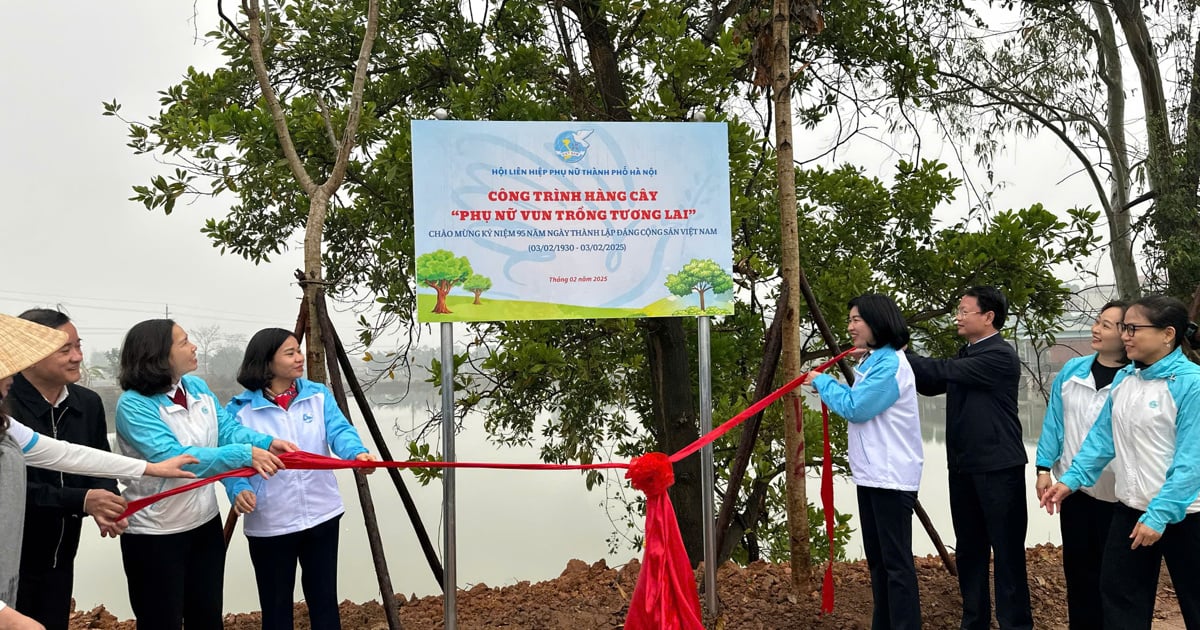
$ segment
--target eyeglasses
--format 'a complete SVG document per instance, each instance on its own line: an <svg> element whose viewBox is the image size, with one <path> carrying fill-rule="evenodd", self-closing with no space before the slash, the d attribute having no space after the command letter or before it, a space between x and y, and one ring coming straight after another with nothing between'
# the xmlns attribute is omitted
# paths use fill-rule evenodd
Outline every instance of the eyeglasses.
<svg viewBox="0 0 1200 630"><path fill-rule="evenodd" d="M1121 322L1117 324L1118 331L1122 334L1136 335L1137 331L1140 329L1150 328L1155 329L1162 329L1166 327L1152 324L1130 324Z"/></svg>
<svg viewBox="0 0 1200 630"><path fill-rule="evenodd" d="M955 314L956 318L961 318L971 314L979 314L983 311L967 311L962 309L958 309Z"/></svg>

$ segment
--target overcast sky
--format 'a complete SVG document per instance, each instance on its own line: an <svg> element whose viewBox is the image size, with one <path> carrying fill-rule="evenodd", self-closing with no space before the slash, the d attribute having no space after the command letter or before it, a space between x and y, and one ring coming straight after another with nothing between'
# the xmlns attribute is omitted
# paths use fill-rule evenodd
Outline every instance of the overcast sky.
<svg viewBox="0 0 1200 630"><path fill-rule="evenodd" d="M214 28L216 16L212 2L195 4L201 24L193 24L193 3L143 0L99 3L70 0L65 2L15 3L6 6L6 32L0 43L5 63L0 137L5 147L0 185L7 193L3 211L4 255L9 270L0 288L0 311L14 315L29 306L63 304L77 323L85 344L85 354L118 346L125 331L136 322L169 312L184 328L218 324L230 332L249 333L269 325L294 326L299 292L292 282L292 271L303 264L298 249L257 267L236 256L222 256L199 231L206 218L221 215L233 197L178 207L170 217L129 200L132 186L168 170L149 156L135 156L126 145L126 127L114 118L101 116L101 101L119 100L124 116L140 120L157 111L157 91L177 82L189 65L210 69L221 61L214 47L194 38Z"/></svg>
<svg viewBox="0 0 1200 630"><path fill-rule="evenodd" d="M216 27L214 4L136 0L100 3L69 0L60 2L25 2L6 5L7 32L0 42L5 61L0 137L4 141L0 185L8 193L4 209L4 256L10 270L0 288L0 311L14 314L30 306L62 304L75 319L86 344L85 354L118 346L125 331L135 322L168 313L186 328L217 324L229 332L247 334L267 325L293 326L299 293L291 273L303 263L298 247L265 265L255 266L235 255L222 256L199 231L206 218L222 215L232 196L177 207L170 217L129 200L132 186L168 170L149 156L135 156L126 146L126 126L102 113L101 101L118 100L126 117L143 120L158 111L157 91L177 82L190 64L208 70L221 62L214 46L204 43L202 34ZM1051 141L999 158L999 177L1012 183L1002 194L1000 207L1020 207L1038 200L1059 211L1074 203L1091 203L1091 191L1079 177L1063 186L1058 181L1077 168ZM895 156L866 143L837 155L840 160L854 160L873 174L890 177ZM822 140L800 135L797 147L812 146ZM967 203L941 211L946 216L964 211ZM948 151L941 159L954 163Z"/></svg>

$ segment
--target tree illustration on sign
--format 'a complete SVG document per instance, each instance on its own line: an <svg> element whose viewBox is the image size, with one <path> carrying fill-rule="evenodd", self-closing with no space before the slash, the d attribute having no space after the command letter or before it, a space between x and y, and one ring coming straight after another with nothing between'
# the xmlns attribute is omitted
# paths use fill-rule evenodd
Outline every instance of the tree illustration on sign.
<svg viewBox="0 0 1200 630"><path fill-rule="evenodd" d="M466 257L455 257L453 252L446 250L438 250L418 256L416 263L417 281L436 290L438 295L435 307L432 312L439 314L447 314L451 313L446 304L446 296L454 286L464 282L472 273L469 261Z"/></svg>
<svg viewBox="0 0 1200 630"><path fill-rule="evenodd" d="M713 261L708 259L694 259L689 262L677 273L668 275L665 285L672 294L683 297L695 292L699 294L700 306L701 311L705 310L705 293L711 290L714 294L718 294L730 291L733 285L732 277Z"/></svg>
<svg viewBox="0 0 1200 630"><path fill-rule="evenodd" d="M490 278L477 274L472 274L462 285L463 289L474 293L475 299L473 304L477 305L481 304L480 297L482 292L490 289L492 285Z"/></svg>

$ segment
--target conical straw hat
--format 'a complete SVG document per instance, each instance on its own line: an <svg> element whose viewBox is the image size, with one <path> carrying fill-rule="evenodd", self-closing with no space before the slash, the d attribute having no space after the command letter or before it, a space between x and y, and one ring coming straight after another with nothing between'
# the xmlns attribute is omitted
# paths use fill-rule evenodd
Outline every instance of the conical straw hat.
<svg viewBox="0 0 1200 630"><path fill-rule="evenodd" d="M4 314L0 314L0 379L13 375L45 358L68 342L68 333Z"/></svg>

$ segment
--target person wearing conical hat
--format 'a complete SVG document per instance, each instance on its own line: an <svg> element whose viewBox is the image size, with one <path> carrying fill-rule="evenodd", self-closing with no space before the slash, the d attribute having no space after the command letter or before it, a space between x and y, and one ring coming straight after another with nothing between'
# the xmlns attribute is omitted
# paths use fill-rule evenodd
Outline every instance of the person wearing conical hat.
<svg viewBox="0 0 1200 630"><path fill-rule="evenodd" d="M196 462L192 456L182 456L155 464L58 440L36 433L9 416L4 401L15 374L48 356L67 342L67 333L0 313L0 549L6 550L0 556L0 628L16 630L41 630L42 625L10 607L8 603L16 600L24 521L26 465L47 468L67 473L126 479L148 476L179 478L195 477L181 467Z"/></svg>

